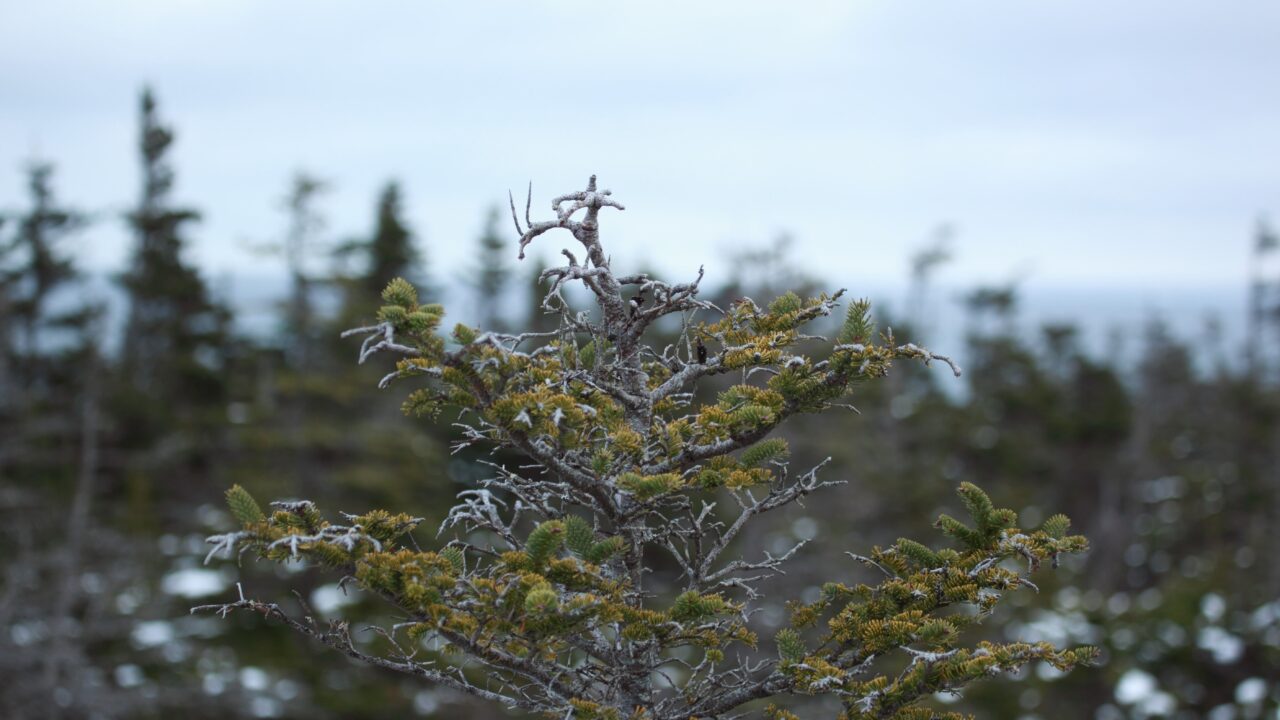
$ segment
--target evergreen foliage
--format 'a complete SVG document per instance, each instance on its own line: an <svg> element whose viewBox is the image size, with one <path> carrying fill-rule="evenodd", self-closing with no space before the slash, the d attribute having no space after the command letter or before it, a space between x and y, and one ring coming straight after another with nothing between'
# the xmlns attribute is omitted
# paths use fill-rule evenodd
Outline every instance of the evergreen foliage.
<svg viewBox="0 0 1280 720"><path fill-rule="evenodd" d="M53 165L35 161L27 169L30 209L19 217L17 230L11 250L22 257L22 262L8 272L11 281L17 281L18 293L9 298L9 311L20 323L22 330L22 346L29 357L37 354L36 342L41 323L59 321L46 315L45 301L61 286L77 276L70 254L61 245L64 238L82 228L86 222L84 214L61 206L56 199L52 185Z"/></svg>
<svg viewBox="0 0 1280 720"><path fill-rule="evenodd" d="M386 184L380 194L377 202L374 231L367 243L368 266L362 278L363 292L370 296L376 295L387 283L398 277L413 276L420 261L419 253L413 242L413 234L403 217L403 211L400 185L394 181Z"/></svg>
<svg viewBox="0 0 1280 720"><path fill-rule="evenodd" d="M285 313L287 340L286 351L291 355L295 365L303 369L309 369L317 321L312 295L312 287L316 280L307 266L318 249L317 236L326 223L315 207L317 198L329 188L325 182L304 172L299 172L293 177L284 204L289 216L289 226L281 240L269 248L283 256L292 283Z"/></svg>
<svg viewBox="0 0 1280 720"><path fill-rule="evenodd" d="M266 518L257 503L248 492L238 485L234 486L226 491L226 500L233 517L242 525L251 526L265 521Z"/></svg>
<svg viewBox="0 0 1280 720"><path fill-rule="evenodd" d="M504 330L503 303L505 293L509 286L512 274L507 253L509 243L503 238L500 228L500 211L494 206L487 214L483 230L477 240L477 264L469 277L477 302L478 320L482 326L494 330Z"/></svg>
<svg viewBox="0 0 1280 720"><path fill-rule="evenodd" d="M143 92L140 105L141 121L139 148L141 154L143 185L138 204L128 217L136 239L131 265L121 279L130 301L121 358L128 378L135 389L163 396L180 384L216 385L217 367L210 366L209 350L217 351L226 320L225 311L210 300L204 281L184 256L187 243L184 232L186 226L200 217L196 211L172 205L174 172L166 158L176 135L159 120L157 101L149 89Z"/></svg>
<svg viewBox="0 0 1280 720"><path fill-rule="evenodd" d="M462 436L454 448L504 449L523 456L521 463L494 463L495 475L462 492L440 528L456 536L438 550L422 550L411 534L422 519L380 510L330 521L309 501L274 503L268 518L238 485L227 496L242 529L210 538L212 552L246 550L277 562L305 559L346 576L408 617L373 645L356 643L342 622L323 629L310 617L298 621L275 605L248 599L200 610L251 609L365 662L550 717L661 719L728 717L753 701L795 695L830 695L839 705L841 719L938 717L920 701L1040 660L1064 671L1092 659L1092 648L1058 649L1046 643L964 642L964 631L984 619L1007 593L1032 585L1026 574L1086 547L1057 516L1039 530L1021 529L1014 511L996 508L984 492L967 482L959 490L969 523L942 515L937 525L955 544L937 549L907 539L862 558L874 582L849 585L830 578L817 602L791 604L791 626L776 635L777 654L762 648L748 618L761 601L759 587L801 549L753 560L732 557L745 526L837 482L818 479L822 464L799 474L790 471L786 444L768 435L790 419L835 408L861 382L885 376L897 360L951 361L886 333L876 338L867 302L853 303L834 343L815 353L807 326L835 311L842 293L805 298L786 292L763 309L746 297L723 310L697 297L702 276L676 285L641 275L615 275L599 238L600 212L623 207L592 178L584 191L562 195L551 203L557 218L520 227L520 251L551 229L566 229L584 247L585 260L565 250L566 265L544 270L541 306L559 317L552 332L508 334L457 326L450 342L439 334L444 308L422 303L411 283L387 277L377 324L349 332L366 335L359 360L387 352L401 357L383 383L412 382L404 410L433 417L447 407L461 408ZM670 314L686 318L680 338L661 349L649 343L653 323ZM594 301L590 313L572 307L562 291L580 282ZM721 375L736 382L701 397ZM679 571L664 573L652 560L658 554ZM629 302L625 289L648 300Z"/></svg>

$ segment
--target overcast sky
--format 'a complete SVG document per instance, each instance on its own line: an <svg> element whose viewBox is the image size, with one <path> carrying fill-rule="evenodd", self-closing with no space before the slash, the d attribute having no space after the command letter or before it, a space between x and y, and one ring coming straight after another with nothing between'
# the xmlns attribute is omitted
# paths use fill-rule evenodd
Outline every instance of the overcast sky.
<svg viewBox="0 0 1280 720"><path fill-rule="evenodd" d="M305 168L335 183L323 206L336 236L367 231L377 188L391 176L404 181L409 214L439 277L464 263L486 207L533 180L537 214L555 193L579 189L592 172L629 208L603 222L614 260L640 260L685 275L707 262L710 278L723 278L725 248L790 232L803 259L838 284L904 279L907 255L941 222L955 223L957 261L945 271L951 282L998 281L1027 270L1038 285L1135 285L1168 288L1241 284L1252 225L1260 213L1280 211L1280 4L1273 2L1068 1L946 2L455 2L43 1L0 4L0 207L17 208L23 199L21 165L34 154L56 161L61 195L110 217L136 197L136 95L144 82L155 85L164 118L177 129L178 197L198 205L207 218L192 234L194 254L213 276L263 268L244 246L277 235L284 224L277 204L294 169ZM117 222L104 220L82 260L102 270L120 267L129 242ZM565 235L542 247L548 257L565 244Z"/></svg>

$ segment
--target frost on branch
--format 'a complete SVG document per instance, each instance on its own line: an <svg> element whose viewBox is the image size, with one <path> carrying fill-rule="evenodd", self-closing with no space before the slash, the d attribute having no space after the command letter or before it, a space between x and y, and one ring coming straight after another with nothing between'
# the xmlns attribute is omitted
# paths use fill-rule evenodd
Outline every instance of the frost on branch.
<svg viewBox="0 0 1280 720"><path fill-rule="evenodd" d="M959 488L969 522L943 515L936 525L953 543L941 548L906 539L860 556L826 584L817 603L791 605L791 626L761 642L747 622L763 600L759 585L803 553L803 542L779 556L736 557L731 550L747 524L840 482L821 478L822 465L793 473L785 440L769 435L790 417L841 407L860 384L884 376L898 360L944 363L960 374L951 359L877 331L865 300L850 304L834 341L805 333L810 323L837 311L843 291L806 299L789 292L763 307L746 298L723 310L697 297L703 269L683 284L614 272L600 240L601 212L624 208L592 178L585 190L553 199L554 220L532 221L530 193L522 222L511 202L521 250L553 230L565 230L582 248L562 251L566 263L541 273L549 287L541 306L560 320L553 333L505 334L457 325L448 340L440 334L443 307L420 304L414 287L400 279L388 284L376 324L347 333L364 336L359 362L390 354L396 365L381 383L409 385L404 411L432 416L458 408L461 439L456 446L512 450L526 458L516 467L490 463L491 476L463 492L437 532L448 540L437 550L423 550L410 536L420 519L379 510L333 523L309 502L275 503L267 516L241 487L227 495L242 530L210 538L216 552L250 551L279 562L302 558L341 574L387 602L404 621L381 631L377 650L355 645L341 622L322 629L306 608L298 621L275 604L245 599L203 610L258 612L360 660L551 717L665 720L738 717L751 701L804 694L834 696L848 718L933 718L919 700L1040 660L1065 670L1092 658L1092 649L1060 650L1045 644L963 644L963 630L983 620L1007 592L1034 587L1027 576L1047 560L1086 549L1061 515L1030 531L971 484ZM679 339L660 348L646 343L646 330L671 314L681 318ZM656 553L666 553L681 573L662 586L646 563ZM693 392L700 382L724 374L736 380L702 403ZM575 308L563 289L576 282L588 291L589 306ZM769 715L792 717L775 705Z"/></svg>

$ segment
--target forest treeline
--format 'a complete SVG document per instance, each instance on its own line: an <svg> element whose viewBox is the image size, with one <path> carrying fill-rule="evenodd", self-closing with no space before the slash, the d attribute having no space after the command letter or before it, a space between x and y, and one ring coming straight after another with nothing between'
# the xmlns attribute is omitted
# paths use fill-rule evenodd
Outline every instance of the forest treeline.
<svg viewBox="0 0 1280 720"><path fill-rule="evenodd" d="M333 509L405 508L437 527L458 491L471 487L494 458L455 451L448 414L438 422L401 416L398 394L376 389L383 371L355 364L356 347L338 334L373 318L385 283L402 275L429 289L431 276L468 288L469 316L486 329L547 329L549 320L538 310L537 262L519 268L504 216L490 213L466 267L429 269L430 247L404 221L406 199L393 181L380 190L365 237L333 244L323 222L326 181L300 172L285 186L279 227L253 231L274 240L259 248L288 273L271 334L247 335L188 254L200 213L175 201L174 132L147 91L142 94L136 140L142 183L124 218L103 220L59 200L55 167L38 161L26 167L27 197L5 199L0 235L0 513L0 715L13 718L250 717L498 717L506 713L447 692L358 668L250 617L226 622L186 613L197 602L233 598L236 589L218 563L204 565L204 536L227 525L222 490L237 482L261 497L306 497ZM1010 639L1097 645L1103 653L1101 665L1062 677L1046 665L1014 685L997 680L937 704L987 717L1261 717L1280 701L1280 385L1276 383L1280 330L1279 280L1260 273L1252 281L1248 347L1205 347L1221 339L1176 337L1158 321L1131 332L1142 349L1136 363L1085 351L1076 325L1053 325L1029 335L1016 331L1017 293L1008 288L976 289L965 298L968 361L962 382L906 368L854 398L857 411L798 421L789 434L797 464L832 457L827 473L850 482L852 503L811 505L739 540L742 552L773 551L812 538L797 569L772 584L777 610L755 618L764 627L781 625L784 600L812 600L833 568L844 568L853 583L866 571L844 551L923 534L963 481L974 481L1032 521L1048 508L1069 513L1094 549L1041 585L1039 597L988 626ZM125 299L123 322L109 323L76 258L92 240L96 222L126 222L132 241L124 271L112 279ZM706 294L721 307L744 294L763 301L808 277L777 248L725 259L732 280ZM265 566L246 569L256 596L294 602L284 588L304 586L302 598L319 614L347 604L346 614L383 612L338 582ZM928 324L922 303L883 320L902 338ZM911 297L923 297L931 269L946 258L936 250L918 256ZM1260 268L1277 253L1277 243L1264 228L1254 248Z"/></svg>

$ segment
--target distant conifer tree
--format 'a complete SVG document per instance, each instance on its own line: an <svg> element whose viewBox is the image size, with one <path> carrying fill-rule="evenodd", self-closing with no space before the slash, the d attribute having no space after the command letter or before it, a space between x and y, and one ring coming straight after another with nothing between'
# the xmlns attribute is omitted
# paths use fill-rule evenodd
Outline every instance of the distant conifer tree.
<svg viewBox="0 0 1280 720"><path fill-rule="evenodd" d="M377 203L375 228L367 243L368 266L362 281L365 290L375 296L388 282L397 277L407 277L415 275L420 268L421 259L419 251L414 245L414 235L404 219L400 185L394 181L388 183L381 192Z"/></svg>
<svg viewBox="0 0 1280 720"><path fill-rule="evenodd" d="M136 208L127 216L136 238L129 266L121 279L129 304L122 349L123 370L128 384L136 390L173 401L176 396L167 393L198 393L207 396L211 386L217 385L216 351L225 330L226 312L212 301L203 279L185 257L188 242L184 234L186 226L200 217L197 211L172 204L174 173L167 156L175 137L173 131L161 123L154 94L147 88L141 96L139 149L141 154L142 191Z"/></svg>
<svg viewBox="0 0 1280 720"><path fill-rule="evenodd" d="M52 186L53 165L36 161L28 167L28 184L31 206L19 219L13 248L21 259L19 265L11 270L19 281L16 288L18 292L10 301L11 310L22 324L24 352L30 356L36 353L37 336L41 324L48 320L46 302L58 287L76 276L71 254L58 245L62 238L82 228L86 219L82 213L60 206L55 198Z"/></svg>
<svg viewBox="0 0 1280 720"><path fill-rule="evenodd" d="M509 253L514 249L514 243L509 243L504 239L500 229L500 212L496 207L489 210L483 229L477 240L475 268L468 279L476 297L478 321L481 326L498 330L504 329L503 299L510 282L511 274Z"/></svg>

